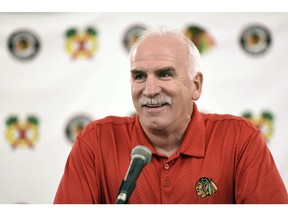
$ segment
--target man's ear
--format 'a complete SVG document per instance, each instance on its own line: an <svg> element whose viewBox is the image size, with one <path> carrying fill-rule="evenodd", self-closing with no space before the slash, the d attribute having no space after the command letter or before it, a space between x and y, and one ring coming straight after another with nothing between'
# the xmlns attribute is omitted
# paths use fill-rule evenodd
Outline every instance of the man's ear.
<svg viewBox="0 0 288 216"><path fill-rule="evenodd" d="M195 101L199 99L201 95L202 91L203 78L203 74L200 72L198 72L193 80L194 87L193 90L192 95L192 99Z"/></svg>

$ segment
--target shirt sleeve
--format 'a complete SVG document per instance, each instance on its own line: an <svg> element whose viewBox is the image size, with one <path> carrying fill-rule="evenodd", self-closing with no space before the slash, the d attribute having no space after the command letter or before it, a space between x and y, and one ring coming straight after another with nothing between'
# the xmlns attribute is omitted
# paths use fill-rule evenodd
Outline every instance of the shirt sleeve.
<svg viewBox="0 0 288 216"><path fill-rule="evenodd" d="M279 173L274 160L263 137L260 132L254 132L243 142L244 144L241 149L238 155L236 172L235 181L235 191L236 203L249 204L275 204L288 203L288 198L287 191L285 187L284 183Z"/></svg>
<svg viewBox="0 0 288 216"><path fill-rule="evenodd" d="M56 194L54 200L54 204L88 204L97 203L100 193L98 189L96 180L95 175L95 157L91 148L84 141L79 138L77 138L68 157L63 175Z"/></svg>

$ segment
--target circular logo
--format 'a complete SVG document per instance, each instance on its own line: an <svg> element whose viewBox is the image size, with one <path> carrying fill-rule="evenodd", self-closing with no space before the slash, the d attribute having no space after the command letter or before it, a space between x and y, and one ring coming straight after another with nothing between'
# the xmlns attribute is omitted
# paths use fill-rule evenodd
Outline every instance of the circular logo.
<svg viewBox="0 0 288 216"><path fill-rule="evenodd" d="M34 34L30 32L25 30L20 30L22 31L17 31L12 34L11 35L8 40L8 48L14 57L15 57L21 60L27 60L31 59L36 56L40 48L40 43L38 39Z"/></svg>
<svg viewBox="0 0 288 216"><path fill-rule="evenodd" d="M65 132L67 137L71 143L74 143L78 134L83 130L86 125L92 121L93 120L89 117L85 115L79 115L74 117L73 117L68 123L66 127Z"/></svg>
<svg viewBox="0 0 288 216"><path fill-rule="evenodd" d="M215 45L213 38L202 28L198 26L188 26L184 31L185 34L187 38L189 38L195 45L198 49L201 54L202 54L207 51L212 47Z"/></svg>
<svg viewBox="0 0 288 216"><path fill-rule="evenodd" d="M240 43L242 48L248 53L252 55L258 55L262 54L266 52L270 46L272 42L271 35L268 30L268 29L263 26L257 25L253 25L255 26L250 26L245 29L244 30L240 37Z"/></svg>
<svg viewBox="0 0 288 216"><path fill-rule="evenodd" d="M139 34L145 30L147 28L141 25L135 25L131 27L126 31L126 32L124 36L123 41L124 46L129 53L131 48L137 40L139 36Z"/></svg>

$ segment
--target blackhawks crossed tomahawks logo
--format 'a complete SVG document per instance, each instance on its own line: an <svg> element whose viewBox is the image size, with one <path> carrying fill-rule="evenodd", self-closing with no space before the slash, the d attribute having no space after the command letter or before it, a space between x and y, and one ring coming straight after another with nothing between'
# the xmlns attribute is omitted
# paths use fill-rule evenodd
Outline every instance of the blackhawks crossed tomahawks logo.
<svg viewBox="0 0 288 216"><path fill-rule="evenodd" d="M256 116L251 113L252 112L246 112L242 114L242 116L251 121L261 132L266 142L270 141L271 138L273 133L273 115L271 112L267 111L263 111L260 116Z"/></svg>
<svg viewBox="0 0 288 216"><path fill-rule="evenodd" d="M33 148L34 146L38 140L38 130L39 120L34 116L28 116L28 118L24 121L19 121L17 117L15 116L10 116L6 121L6 127L7 125L6 134L6 138L13 148L22 147L26 147Z"/></svg>
<svg viewBox="0 0 288 216"><path fill-rule="evenodd" d="M94 28L90 27L88 28L87 28L85 32L81 33L76 30L78 29L72 28L66 31L66 37L65 48L68 53L73 59L82 58L92 58L97 48L97 32Z"/></svg>

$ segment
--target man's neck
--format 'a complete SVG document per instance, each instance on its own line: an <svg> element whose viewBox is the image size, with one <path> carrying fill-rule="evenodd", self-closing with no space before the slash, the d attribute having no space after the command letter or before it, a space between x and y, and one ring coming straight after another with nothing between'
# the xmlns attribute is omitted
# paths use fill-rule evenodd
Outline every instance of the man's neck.
<svg viewBox="0 0 288 216"><path fill-rule="evenodd" d="M188 126L189 122L185 124L183 124L183 128L180 130L175 131L155 130L157 129L151 130L144 130L147 136L152 144L156 150L156 151L169 157L178 150L182 142L186 129Z"/></svg>

